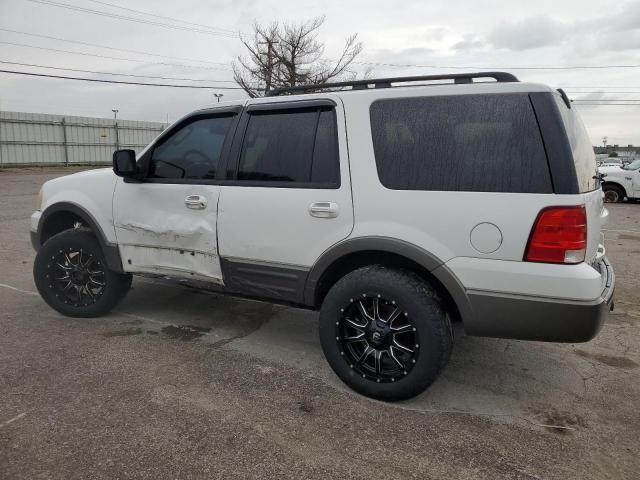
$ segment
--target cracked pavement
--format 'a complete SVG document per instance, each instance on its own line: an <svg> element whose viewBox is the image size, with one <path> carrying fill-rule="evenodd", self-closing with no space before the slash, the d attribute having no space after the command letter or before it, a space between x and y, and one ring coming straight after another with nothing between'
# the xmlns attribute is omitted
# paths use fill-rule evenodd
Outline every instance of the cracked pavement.
<svg viewBox="0 0 640 480"><path fill-rule="evenodd" d="M324 361L317 336L317 313L230 297L158 279L136 278L129 296L108 317L90 320L65 318L48 308L35 292L31 271L34 254L29 243L29 220L41 182L67 172L61 169L0 170L0 410L0 479L224 478L452 478L581 479L636 478L640 467L640 414L640 204L610 205L610 222L605 231L607 251L617 275L616 308L596 340L585 344L553 344L466 337L458 324L452 359L440 379L427 391L413 400L390 405L354 394L338 380Z"/></svg>

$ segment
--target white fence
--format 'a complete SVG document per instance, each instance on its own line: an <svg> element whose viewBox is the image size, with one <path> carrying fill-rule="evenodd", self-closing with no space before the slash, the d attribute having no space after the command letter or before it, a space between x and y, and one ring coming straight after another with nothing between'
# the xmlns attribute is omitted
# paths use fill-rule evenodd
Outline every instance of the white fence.
<svg viewBox="0 0 640 480"><path fill-rule="evenodd" d="M155 138L167 126L162 123L111 119L0 111L0 166L10 166L19 165L26 166L87 164L104 165L111 164L113 151L120 148L128 148L139 152Z"/></svg>

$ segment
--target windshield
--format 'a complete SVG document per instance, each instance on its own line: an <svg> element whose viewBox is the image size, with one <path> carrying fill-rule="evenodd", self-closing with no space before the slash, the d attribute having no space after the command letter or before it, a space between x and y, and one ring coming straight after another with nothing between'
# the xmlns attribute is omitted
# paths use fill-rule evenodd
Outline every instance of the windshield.
<svg viewBox="0 0 640 480"><path fill-rule="evenodd" d="M639 159L632 162L625 167L624 166L625 170L635 170L640 169L640 159Z"/></svg>

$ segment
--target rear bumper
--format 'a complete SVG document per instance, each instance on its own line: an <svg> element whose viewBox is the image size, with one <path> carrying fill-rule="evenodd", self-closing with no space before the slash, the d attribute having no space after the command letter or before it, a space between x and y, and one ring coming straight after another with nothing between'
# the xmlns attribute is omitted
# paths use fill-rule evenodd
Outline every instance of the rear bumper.
<svg viewBox="0 0 640 480"><path fill-rule="evenodd" d="M467 291L471 312L471 321L465 321L465 331L470 335L529 340L560 342L585 342L594 338L606 320L609 311L613 309L615 282L615 275L610 263L603 257L595 267L600 270L602 281L602 294L594 301L576 301L475 291Z"/></svg>

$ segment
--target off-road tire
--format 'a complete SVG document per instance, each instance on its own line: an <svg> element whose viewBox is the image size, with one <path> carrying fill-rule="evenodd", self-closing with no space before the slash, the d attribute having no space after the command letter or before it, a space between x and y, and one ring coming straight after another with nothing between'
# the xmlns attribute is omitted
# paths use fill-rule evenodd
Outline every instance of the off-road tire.
<svg viewBox="0 0 640 480"><path fill-rule="evenodd" d="M123 299L131 285L131 275L116 272L108 269L106 260L99 243L91 231L83 229L70 229L54 235L41 246L36 256L33 270L35 284L41 296L50 307L62 314L71 317L97 317L105 315ZM102 273L93 277L87 273L84 274L87 279L86 284L91 284L93 295L77 293L74 283L67 290L62 291L67 285L66 275L67 270L72 270L69 263L65 258L77 259L78 252L82 252L81 263L90 262L89 271ZM105 285L100 287L92 282L98 282ZM61 286L59 282L55 278L63 278Z"/></svg>
<svg viewBox="0 0 640 480"><path fill-rule="evenodd" d="M358 269L344 276L330 289L321 306L319 326L321 345L328 362L336 374L350 387L361 394L381 400L392 401L407 399L419 394L432 384L447 364L453 345L453 331L448 313L435 291L427 282L411 272L393 269L378 265L374 265ZM414 346L417 357L410 359L408 363L415 362L397 376L377 374L377 363L374 358L376 373L371 373L363 366L360 371L353 364L353 357L344 341L343 324L348 318L349 304L373 297L388 299L394 304L385 301L387 309L397 307L401 310L403 316L414 328L416 345ZM384 352L389 358L394 356L389 349ZM376 309L373 298L371 308ZM377 340L372 336L371 341Z"/></svg>

